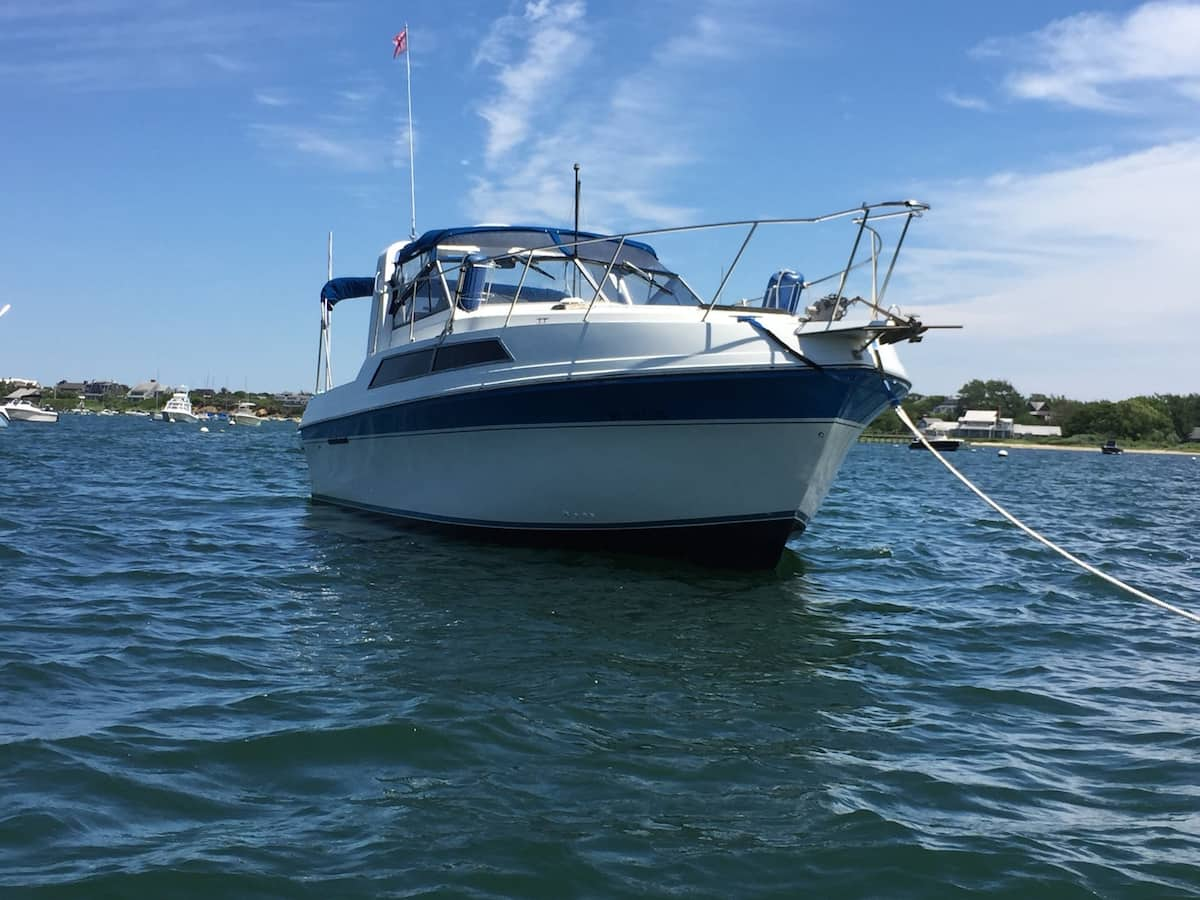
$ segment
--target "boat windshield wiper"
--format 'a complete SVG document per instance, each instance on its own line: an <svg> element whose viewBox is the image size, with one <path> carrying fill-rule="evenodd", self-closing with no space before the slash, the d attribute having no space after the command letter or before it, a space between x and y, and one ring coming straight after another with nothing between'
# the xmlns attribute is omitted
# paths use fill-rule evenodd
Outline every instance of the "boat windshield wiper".
<svg viewBox="0 0 1200 900"><path fill-rule="evenodd" d="M666 284L660 283L656 281L653 274L647 272L631 262L627 260L623 260L620 264L622 268L639 276L660 292L664 292L673 297L676 296L674 291Z"/></svg>
<svg viewBox="0 0 1200 900"><path fill-rule="evenodd" d="M498 267L503 268L515 268L519 262L523 266L527 264L530 269L551 280L556 280L553 274L539 266L532 258L530 253L530 257L528 260L522 259L515 255L498 257L494 260Z"/></svg>

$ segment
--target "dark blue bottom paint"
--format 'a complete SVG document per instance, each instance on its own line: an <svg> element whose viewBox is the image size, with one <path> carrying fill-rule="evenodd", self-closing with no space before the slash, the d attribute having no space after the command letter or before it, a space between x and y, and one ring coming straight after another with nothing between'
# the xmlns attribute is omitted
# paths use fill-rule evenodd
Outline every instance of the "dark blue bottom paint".
<svg viewBox="0 0 1200 900"><path fill-rule="evenodd" d="M496 526L456 521L428 519L315 495L312 501L344 507L358 513L381 517L408 527L432 529L480 540L527 546L546 546L576 549L595 549L680 558L710 567L749 570L774 568L778 564L785 545L791 535L805 530L805 521L785 513L731 520L701 521L686 524L597 528L582 526L563 528Z"/></svg>

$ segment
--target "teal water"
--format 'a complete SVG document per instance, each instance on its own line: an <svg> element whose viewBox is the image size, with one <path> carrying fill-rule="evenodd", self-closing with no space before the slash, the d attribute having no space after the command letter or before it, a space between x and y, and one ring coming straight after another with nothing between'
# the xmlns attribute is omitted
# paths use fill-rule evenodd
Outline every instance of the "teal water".
<svg viewBox="0 0 1200 900"><path fill-rule="evenodd" d="M293 425L211 431L139 420L65 417L57 426L14 425L0 435L0 897L102 897L1194 897L1200 887L1200 629L1078 572L998 519L927 455L888 445L856 446L823 510L775 574L729 574L653 559L493 546L396 528L372 517L308 503L307 472ZM1200 609L1200 463L1186 456L960 451L954 461L1002 503L1085 558L1163 599Z"/></svg>

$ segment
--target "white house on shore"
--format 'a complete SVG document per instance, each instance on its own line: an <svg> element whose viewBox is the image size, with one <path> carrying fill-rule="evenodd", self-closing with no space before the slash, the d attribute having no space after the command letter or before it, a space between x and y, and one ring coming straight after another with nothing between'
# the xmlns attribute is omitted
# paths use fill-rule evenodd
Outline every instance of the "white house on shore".
<svg viewBox="0 0 1200 900"><path fill-rule="evenodd" d="M155 399L159 396L165 394L172 394L172 389L168 386L159 384L155 379L138 384L129 390L126 395L126 399L135 401L139 401L147 399Z"/></svg>
<svg viewBox="0 0 1200 900"><path fill-rule="evenodd" d="M957 427L954 431L955 436L962 438L988 439L1009 438L1013 437L1013 418L1000 418L997 410L967 410L958 420Z"/></svg>
<svg viewBox="0 0 1200 900"><path fill-rule="evenodd" d="M1012 428L1013 436L1017 438L1037 438L1062 437L1062 431L1060 426L1038 425L1028 425L1014 424Z"/></svg>

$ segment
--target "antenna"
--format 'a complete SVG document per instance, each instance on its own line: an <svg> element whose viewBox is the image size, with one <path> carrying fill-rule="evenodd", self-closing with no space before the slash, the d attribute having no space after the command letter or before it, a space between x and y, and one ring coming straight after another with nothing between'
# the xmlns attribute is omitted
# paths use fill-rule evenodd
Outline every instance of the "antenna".
<svg viewBox="0 0 1200 900"><path fill-rule="evenodd" d="M574 285L572 292L574 296L578 296L578 252L580 196L581 185L580 178L580 165L576 162L573 166L575 179L574 188L574 234L573 255L577 261L573 274Z"/></svg>
<svg viewBox="0 0 1200 900"><path fill-rule="evenodd" d="M408 48L408 23L406 22L404 27L405 43L405 56L408 114L408 128L410 164L410 184L411 222L410 239L415 240L417 236L416 221L415 192L415 171L413 133L412 97L411 88L411 52Z"/></svg>
<svg viewBox="0 0 1200 900"><path fill-rule="evenodd" d="M324 352L325 391L332 388L331 360L331 309L322 299L322 326L321 333L322 345L318 355L318 381L317 392L320 392L321 348ZM329 230L327 249L327 280L333 280L333 233Z"/></svg>

